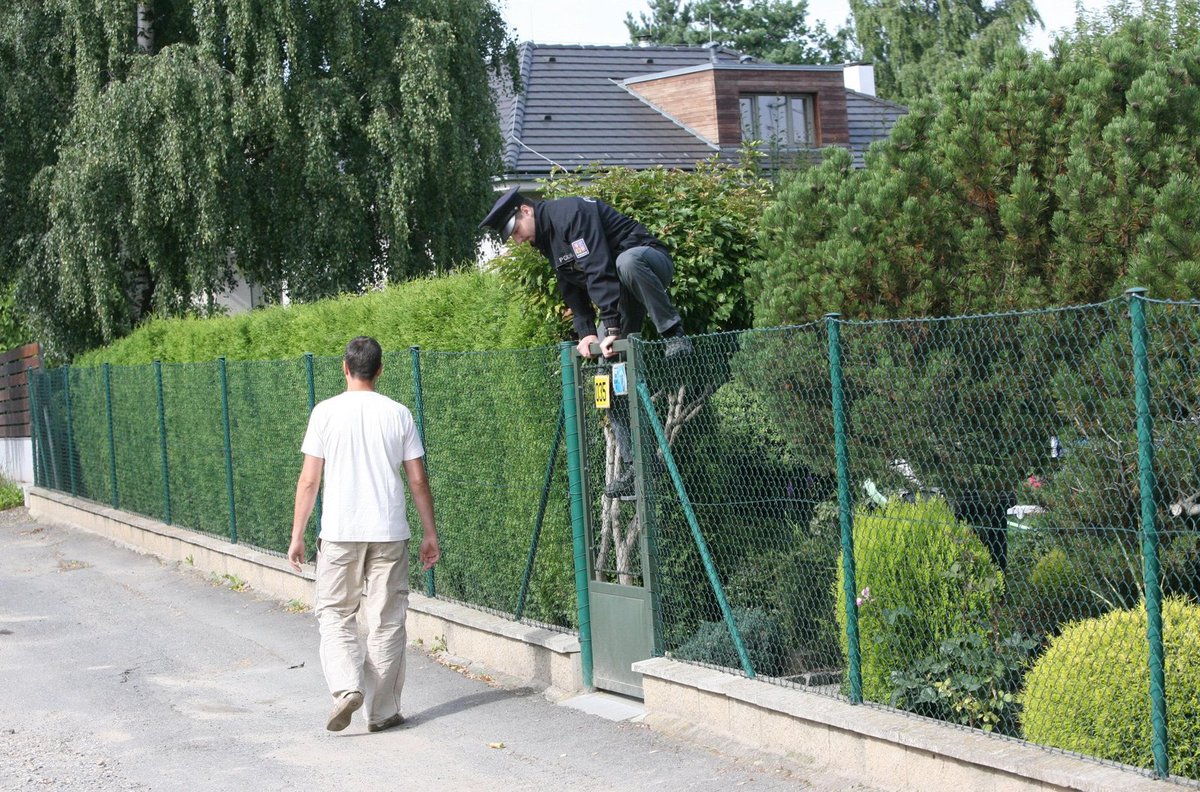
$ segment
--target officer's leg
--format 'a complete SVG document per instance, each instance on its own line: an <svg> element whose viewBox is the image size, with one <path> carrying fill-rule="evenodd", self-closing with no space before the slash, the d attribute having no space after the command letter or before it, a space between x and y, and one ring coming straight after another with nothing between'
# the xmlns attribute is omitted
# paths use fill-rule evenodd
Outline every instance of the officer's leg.
<svg viewBox="0 0 1200 792"><path fill-rule="evenodd" d="M644 246L629 249L618 256L616 263L617 273L625 293L635 301L642 311L642 321L647 311L659 334L664 335L680 331L681 319L671 300L668 290L673 276L673 265L669 256L657 248ZM640 321L636 324L626 323L626 327L640 328ZM632 315L632 311L623 306L623 310Z"/></svg>

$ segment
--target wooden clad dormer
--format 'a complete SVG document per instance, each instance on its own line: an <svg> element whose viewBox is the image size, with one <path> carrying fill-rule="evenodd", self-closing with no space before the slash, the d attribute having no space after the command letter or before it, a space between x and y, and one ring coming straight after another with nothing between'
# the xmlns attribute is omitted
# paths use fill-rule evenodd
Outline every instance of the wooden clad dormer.
<svg viewBox="0 0 1200 792"><path fill-rule="evenodd" d="M709 142L721 146L737 146L743 141L743 100L752 97L792 97L808 106L809 124L808 145L794 144L798 147L821 147L831 145L849 145L850 141L845 85L842 66L785 66L770 64L717 62L627 79L622 83L626 88Z"/></svg>

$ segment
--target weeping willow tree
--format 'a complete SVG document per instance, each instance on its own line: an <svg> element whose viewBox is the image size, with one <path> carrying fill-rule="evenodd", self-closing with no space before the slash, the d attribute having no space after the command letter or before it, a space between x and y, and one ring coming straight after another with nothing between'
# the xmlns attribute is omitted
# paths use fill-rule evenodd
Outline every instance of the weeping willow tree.
<svg viewBox="0 0 1200 792"><path fill-rule="evenodd" d="M58 89L68 93L67 109L46 125L56 144L24 186L40 214L25 222L21 293L41 337L63 356L122 336L145 317L213 311L213 297L240 276L262 285L267 295L312 299L455 267L474 258L477 221L490 204L491 178L499 171L501 142L488 79L513 62L514 50L498 11L489 0L311 0L156 0L142 4L84 0L19 0L43 13L57 52L67 53ZM16 57L13 64L21 73L44 71L46 66Z"/></svg>

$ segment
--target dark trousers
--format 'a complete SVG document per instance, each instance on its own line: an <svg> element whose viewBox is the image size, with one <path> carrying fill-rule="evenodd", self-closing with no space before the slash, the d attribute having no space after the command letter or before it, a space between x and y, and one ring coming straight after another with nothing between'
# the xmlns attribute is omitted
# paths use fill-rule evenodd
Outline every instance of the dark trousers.
<svg viewBox="0 0 1200 792"><path fill-rule="evenodd" d="M655 247L643 246L629 249L618 255L615 266L621 286L620 290L619 307L624 335L640 332L648 314L659 334L663 334L680 323L680 316L673 304L668 289L673 279L673 264L671 258L663 251Z"/></svg>

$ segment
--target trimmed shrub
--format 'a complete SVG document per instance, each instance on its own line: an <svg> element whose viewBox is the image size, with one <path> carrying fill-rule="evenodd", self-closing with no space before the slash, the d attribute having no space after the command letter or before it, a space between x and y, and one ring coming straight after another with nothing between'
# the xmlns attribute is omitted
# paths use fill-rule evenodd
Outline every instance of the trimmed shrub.
<svg viewBox="0 0 1200 792"><path fill-rule="evenodd" d="M733 616L753 668L756 674L771 676L778 675L784 667L785 653L782 627L777 619L761 608L739 609L733 609ZM741 669L741 662L726 624L723 620L703 622L694 637L673 653L676 658L723 667Z"/></svg>
<svg viewBox="0 0 1200 792"><path fill-rule="evenodd" d="M340 356L348 340L360 335L373 335L388 352L401 352L414 345L430 350L463 351L530 348L557 341L551 325L535 317L517 291L505 285L495 273L474 271L409 281L363 295L340 297L301 305L275 306L235 316L206 319L156 319L145 324L130 335L110 345L81 354L74 365L124 364L209 361L223 356L230 360L274 360L294 358L308 352L320 356Z"/></svg>
<svg viewBox="0 0 1200 792"><path fill-rule="evenodd" d="M1004 582L1000 572L992 565L986 548L969 526L957 521L947 503L939 498L919 498L914 504L895 498L882 508L859 507L854 514L854 557L859 594L858 621L863 697L873 702L891 703L894 673L909 670L919 659L935 655L943 641L978 630L974 625L989 624ZM847 653L843 558L839 553L835 594L836 610L843 653Z"/></svg>
<svg viewBox="0 0 1200 792"><path fill-rule="evenodd" d="M1024 736L1031 741L1144 768L1153 767L1148 663L1147 620L1144 602L1134 609L1112 611L1102 616L1075 622L1066 627L1029 671L1022 697ZM1170 772L1192 778L1200 777L1200 607L1180 596L1164 599L1163 614Z"/></svg>

